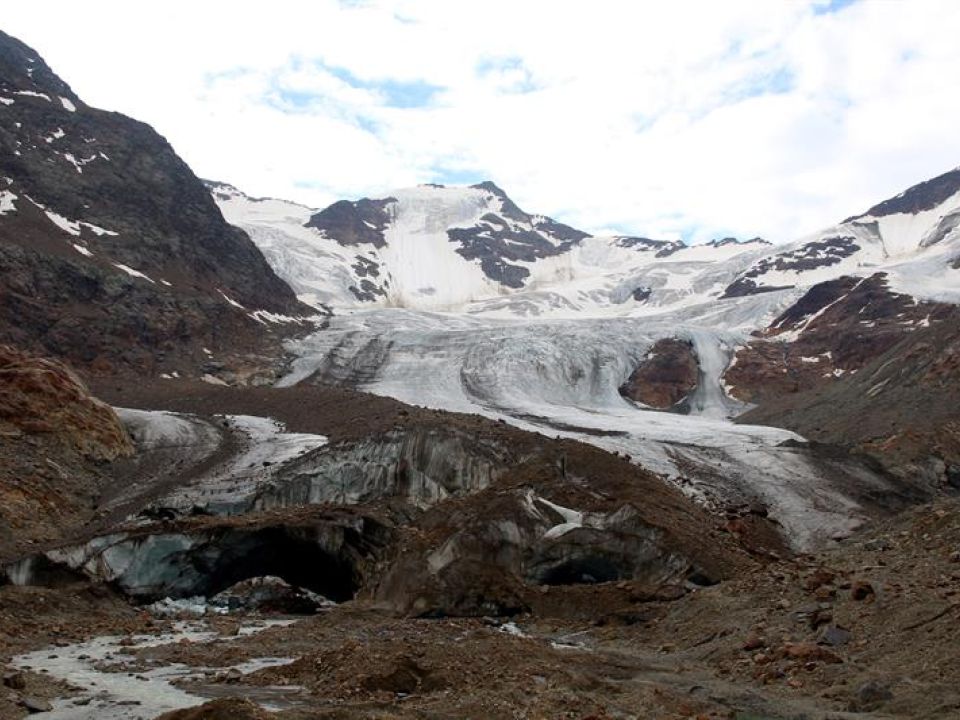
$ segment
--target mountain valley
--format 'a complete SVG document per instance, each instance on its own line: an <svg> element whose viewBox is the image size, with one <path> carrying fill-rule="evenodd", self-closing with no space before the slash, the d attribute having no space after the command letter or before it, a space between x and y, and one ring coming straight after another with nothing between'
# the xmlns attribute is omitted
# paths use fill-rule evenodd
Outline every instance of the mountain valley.
<svg viewBox="0 0 960 720"><path fill-rule="evenodd" d="M51 718L719 718L949 718L960 714L960 675L955 662L960 561L960 169L949 171L820 232L785 244L722 237L708 243L588 233L522 209L492 180L460 188L427 184L315 209L198 178L163 137L139 121L88 106L25 44L0 32L0 665L0 716Z"/></svg>

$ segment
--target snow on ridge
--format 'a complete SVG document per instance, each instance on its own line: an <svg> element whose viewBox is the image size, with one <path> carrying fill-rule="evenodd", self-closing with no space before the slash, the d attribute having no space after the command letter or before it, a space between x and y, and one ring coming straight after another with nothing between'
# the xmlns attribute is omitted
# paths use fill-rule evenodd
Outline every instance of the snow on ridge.
<svg viewBox="0 0 960 720"><path fill-rule="evenodd" d="M759 288L790 287L799 290L844 275L862 276L888 271L892 288L909 284L904 293L960 297L955 271L948 271L947 248L960 249L960 230L928 248L917 248L917 233L928 234L939 221L938 217L923 218L909 227L894 228L889 218L876 225L859 218L774 247L756 239L675 247L673 252L657 258L661 245L644 252L617 243L617 237L591 237L575 244L567 253L529 261L506 259L507 264L527 270L522 287L513 289L485 275L479 259L468 260L459 255L447 232L450 228L476 228L479 239L485 237L483 215L496 213L507 227L535 232L553 245L558 240L539 226L546 216L531 214L529 222L505 215L502 195L485 188L421 186L392 190L391 221L384 231L385 247L369 250L341 245L318 230L302 227L311 214L307 208L279 200L254 200L230 185L207 183L226 220L248 232L276 272L299 294L325 306L347 308L395 307L496 317L651 316L715 302L733 282L767 258L770 265L754 278ZM844 236L860 248L846 255L804 247ZM777 257L799 249L802 255L778 269ZM922 273L904 263L926 257ZM503 244L509 249L515 247L508 238ZM723 309L735 306L724 300Z"/></svg>
<svg viewBox="0 0 960 720"><path fill-rule="evenodd" d="M244 306L239 303L228 296L222 289L218 289L219 294L227 301L230 305L242 310L245 310Z"/></svg>
<svg viewBox="0 0 960 720"><path fill-rule="evenodd" d="M298 323L302 322L305 318L291 316L275 313L260 309L247 314L252 319L262 324L269 323L277 324Z"/></svg>
<svg viewBox="0 0 960 720"><path fill-rule="evenodd" d="M43 207L38 204L43 210L48 219L54 224L71 235L76 236L81 236L80 222L72 221L54 212Z"/></svg>
<svg viewBox="0 0 960 720"><path fill-rule="evenodd" d="M81 236L81 229L85 227L98 236L118 236L117 232L105 229L92 223L81 221L72 221L54 212L44 208L44 212L48 218L56 225L73 236Z"/></svg>
<svg viewBox="0 0 960 720"><path fill-rule="evenodd" d="M132 277L144 279L155 284L151 278L145 274L135 269L123 264L114 262L113 265L127 274Z"/></svg>
<svg viewBox="0 0 960 720"><path fill-rule="evenodd" d="M39 92L28 90L17 90L12 94L23 96L35 97L43 99L48 102L52 102L51 98L47 94Z"/></svg>
<svg viewBox="0 0 960 720"><path fill-rule="evenodd" d="M98 236L119 236L117 232L105 229L92 223L82 221L78 224L85 227Z"/></svg>

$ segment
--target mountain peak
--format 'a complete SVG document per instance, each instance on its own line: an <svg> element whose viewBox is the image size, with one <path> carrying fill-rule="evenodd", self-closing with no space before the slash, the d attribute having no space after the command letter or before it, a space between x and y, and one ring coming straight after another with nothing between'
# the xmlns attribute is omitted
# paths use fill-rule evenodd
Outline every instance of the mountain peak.
<svg viewBox="0 0 960 720"><path fill-rule="evenodd" d="M960 168L956 168L931 179L914 185L895 196L884 201L872 207L861 215L848 218L843 222L869 217L875 218L896 214L916 214L936 207L960 191Z"/></svg>
<svg viewBox="0 0 960 720"><path fill-rule="evenodd" d="M25 99L29 97L45 100L55 107L74 111L83 104L67 83L54 73L38 53L20 40L0 31L0 92L4 95L15 95Z"/></svg>
<svg viewBox="0 0 960 720"><path fill-rule="evenodd" d="M0 223L0 295L12 299L0 308L0 342L32 337L34 345L84 365L94 361L146 368L203 358L202 347L232 351L243 343L247 349L265 344L258 336L259 312L288 317L306 311L245 234L226 223L205 186L159 134L143 122L85 105L32 48L0 31L0 181L3 185ZM243 340L221 340L225 335Z"/></svg>

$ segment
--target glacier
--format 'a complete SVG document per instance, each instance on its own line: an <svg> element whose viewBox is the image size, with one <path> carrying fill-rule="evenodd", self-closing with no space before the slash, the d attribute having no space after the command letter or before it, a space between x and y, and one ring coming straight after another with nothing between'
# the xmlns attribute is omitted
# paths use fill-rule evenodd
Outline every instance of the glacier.
<svg viewBox="0 0 960 720"><path fill-rule="evenodd" d="M475 237L486 238L498 227L510 227L537 242L556 242L539 224L484 184L467 188L425 186L395 191L381 202L388 217L378 243L349 242L307 225L315 211L283 200L250 198L231 186L212 183L211 190L227 220L248 232L281 277L305 300L333 311L321 330L287 345L295 359L280 385L313 382L340 384L425 407L489 416L541 434L577 439L626 456L673 483L689 496L719 511L741 504L761 504L798 550L851 533L869 513L860 500L885 490L885 480L853 462L819 457L799 436L782 429L734 423L747 406L727 395L722 376L735 352L815 284L844 275L865 276L886 271L891 288L917 297L960 302L956 271L949 263L960 254L959 192L925 210L860 216L787 244L725 241L696 246L624 236L583 237L534 259L499 258L524 271L522 288L491 279L479 260L458 254L455 229L471 228ZM658 339L673 337L692 342L700 364L700 381L687 415L653 411L623 398L617 390ZM352 289L365 279L375 291L363 300Z"/></svg>

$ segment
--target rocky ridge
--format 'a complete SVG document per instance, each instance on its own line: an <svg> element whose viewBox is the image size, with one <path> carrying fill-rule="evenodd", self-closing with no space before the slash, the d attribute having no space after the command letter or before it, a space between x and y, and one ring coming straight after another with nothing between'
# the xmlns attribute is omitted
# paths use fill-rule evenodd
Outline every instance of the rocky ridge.
<svg viewBox="0 0 960 720"><path fill-rule="evenodd" d="M302 327L294 318L308 312L266 263L258 249L243 232L226 224L205 188L164 139L148 126L116 113L95 109L82 102L33 50L9 35L0 34L0 313L0 340L31 348L101 372L131 370L141 372L174 371L201 374L205 348L221 357L275 350L280 337Z"/></svg>

